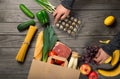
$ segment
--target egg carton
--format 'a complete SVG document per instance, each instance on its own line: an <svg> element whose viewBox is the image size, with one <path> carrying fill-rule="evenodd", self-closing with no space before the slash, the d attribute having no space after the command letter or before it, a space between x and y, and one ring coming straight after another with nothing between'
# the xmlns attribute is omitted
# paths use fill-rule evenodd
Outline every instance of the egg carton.
<svg viewBox="0 0 120 79"><path fill-rule="evenodd" d="M76 36L82 27L82 23L80 19L73 16L68 16L63 20L59 20L55 25L59 30L63 31L69 35L72 36Z"/></svg>

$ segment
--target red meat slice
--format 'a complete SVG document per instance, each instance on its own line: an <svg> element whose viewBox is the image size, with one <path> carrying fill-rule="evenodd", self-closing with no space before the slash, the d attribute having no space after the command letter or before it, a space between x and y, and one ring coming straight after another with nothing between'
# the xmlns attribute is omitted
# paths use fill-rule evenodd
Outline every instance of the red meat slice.
<svg viewBox="0 0 120 79"><path fill-rule="evenodd" d="M69 57L71 53L71 49L64 44L60 42L57 42L54 48L53 49L54 52L56 52L57 56L64 57L64 58L68 58Z"/></svg>

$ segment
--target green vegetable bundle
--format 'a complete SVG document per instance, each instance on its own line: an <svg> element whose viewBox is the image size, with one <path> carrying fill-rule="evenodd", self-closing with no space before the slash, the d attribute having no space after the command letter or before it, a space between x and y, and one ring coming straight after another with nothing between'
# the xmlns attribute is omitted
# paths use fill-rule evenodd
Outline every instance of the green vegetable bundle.
<svg viewBox="0 0 120 79"><path fill-rule="evenodd" d="M40 6L50 13L53 13L55 9L55 5L54 7L48 0L35 0Z"/></svg>
<svg viewBox="0 0 120 79"><path fill-rule="evenodd" d="M44 28L43 37L43 47L42 51L43 53L42 57L42 61L46 62L48 57L48 54L53 48L58 39L51 25L48 25L48 26Z"/></svg>

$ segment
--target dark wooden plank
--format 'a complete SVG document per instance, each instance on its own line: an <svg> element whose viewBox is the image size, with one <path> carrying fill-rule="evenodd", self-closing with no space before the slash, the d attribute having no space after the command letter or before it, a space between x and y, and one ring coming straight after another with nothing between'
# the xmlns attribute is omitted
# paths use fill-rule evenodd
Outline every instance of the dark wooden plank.
<svg viewBox="0 0 120 79"><path fill-rule="evenodd" d="M106 26L102 24L104 23L99 22L101 23L89 23L91 24L87 23L84 23L82 28L81 29L78 33L79 36L84 35L104 35L102 36L107 35L114 35L118 32L120 31L120 27L119 29L120 24L119 23L113 28L106 27ZM17 29L18 24L21 24L19 23L0 23L0 27L1 27L0 31L0 35L7 35L5 34L13 35L17 35L15 36L20 35L26 35L27 31L27 29L21 32L20 33ZM58 36L62 36L62 35L66 34L67 37L67 33L66 32L62 33L64 32L60 30L56 27L54 27L54 29L56 33ZM42 30L43 30L43 28L38 22L36 25L38 28L37 34L38 33Z"/></svg>
<svg viewBox="0 0 120 79"><path fill-rule="evenodd" d="M59 40L64 43L68 45L70 47L85 47L86 45L93 44L99 44L98 41L102 39L103 40L107 39L111 39L113 37L111 36L80 36L75 39L67 36L65 35L61 35L63 36L58 36ZM8 47L6 48L11 47L16 47L14 48L19 47L21 46L21 45L24 40L24 37L26 36L15 36L11 35L13 36L2 35L4 36L0 36L0 47ZM31 43L30 47L35 47L36 39L36 37L34 37L32 42Z"/></svg>
<svg viewBox="0 0 120 79"><path fill-rule="evenodd" d="M75 5L74 3L73 9L78 9L85 10L94 9L92 10L97 9L95 10L99 9L106 10L114 9L115 11L115 9L119 10L120 8L119 7L120 3L119 0L76 0ZM112 6L111 7L111 5L112 5Z"/></svg>
<svg viewBox="0 0 120 79"><path fill-rule="evenodd" d="M41 9L41 7L34 1L36 0L19 0L21 1L13 0L15 1L9 0L1 0L0 3L0 10L5 10L3 9L10 10L8 9L15 10L19 9L19 4L21 4L21 3L26 5L29 9ZM55 6L57 6L60 2L60 0L50 0L51 3ZM7 6L6 7L6 5L7 5Z"/></svg>
<svg viewBox="0 0 120 79"><path fill-rule="evenodd" d="M29 50L24 63L22 64L18 63L15 59L15 58L17 54L17 52L19 48L0 48L0 63L1 61L0 66L0 79L26 79L29 71L30 66L32 61L33 55L33 48L32 48Z"/></svg>
<svg viewBox="0 0 120 79"><path fill-rule="evenodd" d="M119 10L120 8L119 6L120 4L119 0L76 0L75 5L74 3L73 9L80 9L84 10L87 9L85 10L92 9L94 10L95 9L105 9L110 10L111 9L115 9ZM33 0L19 0L21 1L13 0L15 1L11 0L1 0L0 3L0 8L1 10L6 9L10 10L8 9L16 10L14 9L19 9L19 4L22 3L26 4L27 7L31 9L40 9L41 7ZM58 6L56 5L60 4L60 0L48 0L55 6ZM7 7L6 5L7 3Z"/></svg>
<svg viewBox="0 0 120 79"><path fill-rule="evenodd" d="M75 16L78 16L82 21L83 27L80 31L79 35L114 35L118 32L120 31L120 27L119 29L120 23L119 25L120 19L119 17L120 11L113 11L115 12L109 11L97 11L93 10L95 11L75 11L72 13L77 15ZM0 25L1 29L0 30L0 34L7 33L16 34L20 34L17 30L16 28L18 27L16 26L22 22L26 22L24 21L31 20L23 14L19 9L19 11L17 10L0 10L1 15L0 18L0 23L1 21ZM114 24L113 28L109 28L104 25L103 22L105 17L109 15L114 15L116 17L116 21L117 21L115 25ZM38 27L38 29L42 29L42 28L39 23L37 19L35 19L35 22L38 24L36 24ZM53 18L50 14L50 19L52 26L53 24ZM57 35L62 35L58 33L62 33L59 30L55 31L59 34ZM36 12L37 12L37 10L33 10ZM23 32L24 34L26 33L24 32Z"/></svg>
<svg viewBox="0 0 120 79"><path fill-rule="evenodd" d="M119 13L120 15L120 10L114 10L116 11L111 10L107 11L102 10L104 11L100 10L96 11L97 10L89 10L91 11L88 10L86 11L74 11L71 13L77 15L75 16L79 18L84 22L82 23L87 23L85 24L90 23L99 23L103 24L103 21L106 16L110 15L114 15L119 23L120 20L119 15L120 17ZM0 16L1 14L0 19L0 23L13 22L11 23L16 22L14 23L18 22L16 23L20 22L23 22L31 19L29 18L19 10L0 10ZM49 17L50 15L50 20L53 24L53 17L50 13ZM31 10L35 13L34 14L40 10ZM38 22L38 21L35 17L35 21Z"/></svg>
<svg viewBox="0 0 120 79"><path fill-rule="evenodd" d="M5 34L14 35L26 35L26 34L28 30L28 29L25 30L20 32L19 30L18 32L17 26L22 23L0 23L0 27L1 27L0 31L0 35L7 35ZM36 25L38 29L37 32L39 32L44 29L43 28L40 24L41 23L37 23L37 21L35 27Z"/></svg>

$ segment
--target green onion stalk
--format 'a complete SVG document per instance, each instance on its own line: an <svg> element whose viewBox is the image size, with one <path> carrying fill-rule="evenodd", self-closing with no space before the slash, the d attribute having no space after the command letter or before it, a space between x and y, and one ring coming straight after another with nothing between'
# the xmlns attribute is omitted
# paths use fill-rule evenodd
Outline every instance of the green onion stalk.
<svg viewBox="0 0 120 79"><path fill-rule="evenodd" d="M55 10L55 6L54 6L47 0L35 0L40 6L50 13L53 13Z"/></svg>

